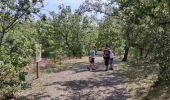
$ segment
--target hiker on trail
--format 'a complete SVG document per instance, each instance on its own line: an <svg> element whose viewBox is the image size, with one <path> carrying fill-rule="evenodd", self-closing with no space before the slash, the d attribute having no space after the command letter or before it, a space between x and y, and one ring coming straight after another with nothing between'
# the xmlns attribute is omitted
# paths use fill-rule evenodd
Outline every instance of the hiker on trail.
<svg viewBox="0 0 170 100"><path fill-rule="evenodd" d="M90 50L88 52L89 60L90 66L86 68L89 70L95 70L95 53L94 46L92 46Z"/></svg>
<svg viewBox="0 0 170 100"><path fill-rule="evenodd" d="M109 66L110 64L109 69L112 70L113 70L114 60L114 52L112 48L110 46L110 53Z"/></svg>
<svg viewBox="0 0 170 100"><path fill-rule="evenodd" d="M109 64L110 56L110 49L107 43L106 46L103 52L104 52L103 56L105 63L106 67L106 71L108 71Z"/></svg>

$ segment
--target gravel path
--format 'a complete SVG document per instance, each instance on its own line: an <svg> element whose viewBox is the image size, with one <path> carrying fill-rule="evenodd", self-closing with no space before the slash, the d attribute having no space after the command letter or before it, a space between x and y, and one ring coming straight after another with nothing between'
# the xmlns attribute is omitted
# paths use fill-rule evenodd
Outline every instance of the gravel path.
<svg viewBox="0 0 170 100"><path fill-rule="evenodd" d="M17 99L20 100L127 100L129 95L126 91L121 84L121 77L115 74L114 71L105 71L105 68L101 54L99 53L95 60L96 60L96 62L97 70L91 72L87 70L88 63L86 62L81 62L77 67L70 70L59 72L54 73L42 74L40 78L31 82L31 86L32 88L25 90L18 94L21 97ZM120 66L117 64L115 64L115 66Z"/></svg>

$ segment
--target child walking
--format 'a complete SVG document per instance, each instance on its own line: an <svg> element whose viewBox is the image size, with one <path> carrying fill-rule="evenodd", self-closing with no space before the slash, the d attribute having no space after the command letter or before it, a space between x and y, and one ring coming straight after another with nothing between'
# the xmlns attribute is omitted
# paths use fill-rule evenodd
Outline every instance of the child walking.
<svg viewBox="0 0 170 100"><path fill-rule="evenodd" d="M95 53L94 46L92 46L88 53L89 57L89 60L90 66L86 68L89 70L95 70Z"/></svg>

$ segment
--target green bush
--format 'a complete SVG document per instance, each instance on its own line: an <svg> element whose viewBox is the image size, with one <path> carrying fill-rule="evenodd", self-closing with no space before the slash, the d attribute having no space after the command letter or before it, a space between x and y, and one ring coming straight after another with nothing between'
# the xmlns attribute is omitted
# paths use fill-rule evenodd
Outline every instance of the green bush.
<svg viewBox="0 0 170 100"><path fill-rule="evenodd" d="M35 38L32 37L34 37L36 33L33 32L35 32L34 29L28 27L29 25L28 23L27 29L23 28L25 27L24 23L22 26L18 26L15 31L14 29L13 31L8 33L5 38L3 42L3 45L1 45L0 52L0 95L2 95L7 99L12 98L14 95L14 93L21 89L26 80L25 77L28 74L25 72L23 72L24 67L30 62L31 58L31 56L35 55Z"/></svg>

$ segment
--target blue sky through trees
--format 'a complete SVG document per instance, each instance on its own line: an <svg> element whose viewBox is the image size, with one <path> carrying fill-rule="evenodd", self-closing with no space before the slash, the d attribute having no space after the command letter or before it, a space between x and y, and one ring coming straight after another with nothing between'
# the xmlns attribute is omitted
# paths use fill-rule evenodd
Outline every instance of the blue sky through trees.
<svg viewBox="0 0 170 100"><path fill-rule="evenodd" d="M54 11L57 13L58 13L59 9L58 11L58 6L64 4L62 5L69 6L70 6L73 12L77 9L79 8L79 6L86 0L45 0L44 2L44 6L45 6L42 11L42 12L47 14L48 16L49 14L49 12ZM97 14L97 18L102 18L103 14ZM90 13L88 13L88 15L93 15Z"/></svg>

